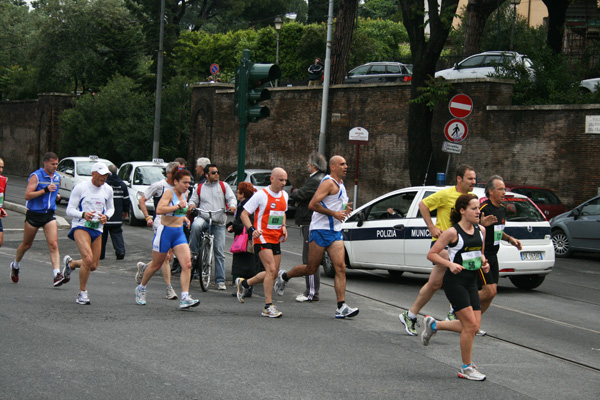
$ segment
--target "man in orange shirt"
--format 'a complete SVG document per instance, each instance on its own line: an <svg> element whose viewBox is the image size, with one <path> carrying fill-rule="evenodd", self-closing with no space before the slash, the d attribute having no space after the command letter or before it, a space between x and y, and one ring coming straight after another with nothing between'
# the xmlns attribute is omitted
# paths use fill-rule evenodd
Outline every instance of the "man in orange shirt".
<svg viewBox="0 0 600 400"><path fill-rule="evenodd" d="M240 278L236 278L237 294L238 299L242 304L249 287L263 282L265 297L265 306L261 316L273 318L281 317L282 313L272 304L273 281L277 277L281 261L281 254L280 243L287 239L286 215L288 200L288 194L283 190L287 180L287 172L281 168L273 168L270 179L271 183L269 187L255 193L245 205L241 219L248 232L253 237L254 251L259 256L266 270L247 280ZM254 226L250 220L250 214L255 214Z"/></svg>

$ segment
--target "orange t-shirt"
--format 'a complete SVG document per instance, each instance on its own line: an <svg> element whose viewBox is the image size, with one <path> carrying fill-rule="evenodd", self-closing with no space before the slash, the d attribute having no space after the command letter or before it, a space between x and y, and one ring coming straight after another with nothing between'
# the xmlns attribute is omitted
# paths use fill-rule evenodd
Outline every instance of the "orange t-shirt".
<svg viewBox="0 0 600 400"><path fill-rule="evenodd" d="M254 239L253 244L265 244L263 243L277 244L283 236L282 227L288 202L288 196L286 192L282 191L278 193L273 193L268 187L254 194L243 208L250 214L255 214L254 223L255 228L262 231L262 235L258 238Z"/></svg>

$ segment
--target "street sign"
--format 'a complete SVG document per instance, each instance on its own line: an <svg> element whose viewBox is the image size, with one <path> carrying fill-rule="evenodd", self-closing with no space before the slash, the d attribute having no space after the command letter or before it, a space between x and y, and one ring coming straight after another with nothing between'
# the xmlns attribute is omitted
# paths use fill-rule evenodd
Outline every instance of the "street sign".
<svg viewBox="0 0 600 400"><path fill-rule="evenodd" d="M365 145L368 143L368 131L365 129L360 127L356 127L352 129L351 129L349 133L349 140L350 144Z"/></svg>
<svg viewBox="0 0 600 400"><path fill-rule="evenodd" d="M458 143L462 141L466 138L468 131L468 126L463 120L459 119L451 119L446 125L444 129L444 133L446 138L449 142Z"/></svg>
<svg viewBox="0 0 600 400"><path fill-rule="evenodd" d="M455 143L445 142L447 141L443 142L442 151L445 152L449 153L460 154L462 150L462 145L457 143Z"/></svg>
<svg viewBox="0 0 600 400"><path fill-rule="evenodd" d="M212 63L210 67L210 71L211 75L216 75L220 70L219 65L215 63Z"/></svg>
<svg viewBox="0 0 600 400"><path fill-rule="evenodd" d="M471 114L473 107L473 103L470 97L464 94L458 94L451 99L449 103L449 111L453 117L458 118L465 118Z"/></svg>

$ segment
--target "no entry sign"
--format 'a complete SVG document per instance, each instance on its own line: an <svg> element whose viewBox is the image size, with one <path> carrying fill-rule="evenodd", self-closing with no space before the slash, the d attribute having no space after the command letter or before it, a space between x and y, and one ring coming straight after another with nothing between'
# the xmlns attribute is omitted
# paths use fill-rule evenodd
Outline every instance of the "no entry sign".
<svg viewBox="0 0 600 400"><path fill-rule="evenodd" d="M462 141L466 138L468 131L468 126L463 120L459 119L454 119L449 121L446 125L444 130L445 136L448 141L453 143L457 143Z"/></svg>
<svg viewBox="0 0 600 400"><path fill-rule="evenodd" d="M449 103L449 111L453 117L458 118L465 118L471 114L473 107L473 103L470 97L464 94L458 94L451 99Z"/></svg>

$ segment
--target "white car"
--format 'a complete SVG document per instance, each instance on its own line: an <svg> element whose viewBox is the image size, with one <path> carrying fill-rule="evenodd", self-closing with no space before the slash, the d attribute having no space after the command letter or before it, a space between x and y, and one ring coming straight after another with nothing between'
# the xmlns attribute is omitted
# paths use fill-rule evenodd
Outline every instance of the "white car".
<svg viewBox="0 0 600 400"><path fill-rule="evenodd" d="M594 93L599 90L598 89L600 84L600 78L591 78L593 79L588 79L580 81L580 90L584 93Z"/></svg>
<svg viewBox="0 0 600 400"><path fill-rule="evenodd" d="M130 219L130 225L136 225L140 226L146 224L145 218L139 206L139 200L147 188L152 184L163 179L167 176L165 172L168 164L161 159L156 159L152 161L147 161L127 162L122 164L119 169L117 174L120 179L124 181L128 188L129 195L131 206L129 215ZM154 206L153 199L151 198L146 200L146 207L151 214L154 210Z"/></svg>
<svg viewBox="0 0 600 400"><path fill-rule="evenodd" d="M435 73L435 78L453 79L464 79L485 78L492 74L496 73L496 68L508 62L512 64L517 63L523 64L528 71L530 76L535 76L532 62L527 56L514 52L489 51L473 55L456 64L451 68L442 70Z"/></svg>
<svg viewBox="0 0 600 400"><path fill-rule="evenodd" d="M92 166L97 162L103 162L108 166L113 164L112 162L94 155L91 155L87 157L66 157L60 161L57 168L57 172L61 178L59 193L61 197L61 200L68 201L69 198L74 186L79 183L87 180L91 180L92 175L91 170Z"/></svg>
<svg viewBox="0 0 600 400"><path fill-rule="evenodd" d="M429 274L434 266L425 258L430 248L431 236L417 206L422 199L444 188L443 186L418 186L397 190L386 194L358 208L350 216L342 225L347 267L361 269L385 269L393 276L399 276L404 272ZM502 240L498 256L500 267L500 277L508 277L515 286L522 289L532 289L540 285L553 268L555 259L549 224L540 210L525 196L508 192L506 196L507 221L504 231L509 235L517 238L523 243L522 251ZM334 276L335 272L326 257L323 263L326 276ZM481 199L484 195L484 188L474 188L473 192ZM389 214L388 209L394 209L395 215Z"/></svg>

